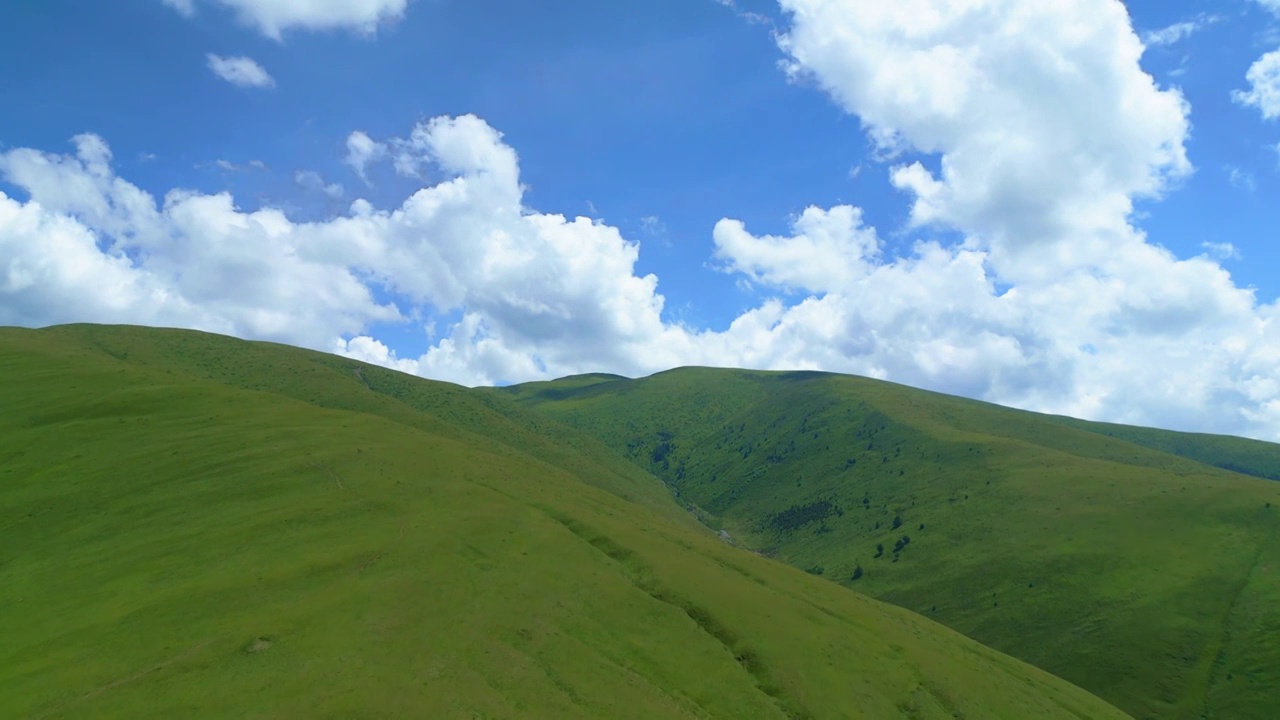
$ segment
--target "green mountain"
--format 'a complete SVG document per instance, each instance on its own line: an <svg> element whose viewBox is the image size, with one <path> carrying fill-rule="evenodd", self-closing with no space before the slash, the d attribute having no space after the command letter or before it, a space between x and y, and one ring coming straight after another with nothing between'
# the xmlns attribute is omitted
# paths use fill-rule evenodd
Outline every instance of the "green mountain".
<svg viewBox="0 0 1280 720"><path fill-rule="evenodd" d="M412 378L328 355L190 332L77 326L37 331L0 330L0 717L595 718L1124 718L1122 712L1080 689L929 620L731 545L696 522L655 478L579 431L500 396Z"/></svg>
<svg viewBox="0 0 1280 720"><path fill-rule="evenodd" d="M690 510L743 545L856 590L908 608L1086 688L1138 718L1214 718L1270 720L1280 716L1280 484L1269 480L1280 466L1280 445L1100 424L1028 413L861 378L808 372L770 373L690 368L636 380L592 376L492 390L587 432L663 479Z"/></svg>

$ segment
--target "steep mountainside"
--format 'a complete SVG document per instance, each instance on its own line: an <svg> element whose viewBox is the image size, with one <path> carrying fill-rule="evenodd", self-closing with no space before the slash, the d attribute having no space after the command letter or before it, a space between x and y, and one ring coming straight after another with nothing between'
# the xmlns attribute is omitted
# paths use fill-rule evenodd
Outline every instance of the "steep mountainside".
<svg viewBox="0 0 1280 720"><path fill-rule="evenodd" d="M330 356L188 332L68 326L42 331L0 329L0 686L0 718L110 717L755 718L1122 718L1126 715L1080 689L923 618L726 544L691 519L656 480L578 432L487 394L410 378Z"/></svg>
<svg viewBox="0 0 1280 720"><path fill-rule="evenodd" d="M866 379L817 373L768 373L690 368L635 381L596 376L492 390L588 432L664 479L690 509L743 544L840 583L929 616L989 645L1069 679L1140 718L1280 718L1280 484L1223 470L1235 466L1259 476L1280 465L1280 447L1270 444L1090 423L1027 413Z"/></svg>

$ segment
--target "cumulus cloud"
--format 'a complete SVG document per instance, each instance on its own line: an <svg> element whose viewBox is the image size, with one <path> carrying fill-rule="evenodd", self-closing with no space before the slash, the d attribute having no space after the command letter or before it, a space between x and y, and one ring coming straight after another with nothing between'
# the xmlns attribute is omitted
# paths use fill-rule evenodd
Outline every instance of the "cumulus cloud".
<svg viewBox="0 0 1280 720"><path fill-rule="evenodd" d="M344 161L361 179L368 183L367 174L367 169L370 164L383 158L387 152L387 148L385 144L373 140L369 135L362 131L354 131L348 137L346 143L347 150Z"/></svg>
<svg viewBox="0 0 1280 720"><path fill-rule="evenodd" d="M617 229L589 219L540 213L525 209L517 155L488 124L473 116L434 119L418 126L401 146L414 148L416 162L429 163L453 179L420 190L393 212L374 211L333 223L327 230L339 238L356 234L369 239L363 264L376 270L396 293L433 308L463 311L463 319L433 348L417 361L420 373L468 382L527 379L599 365L638 372L676 362L677 356L653 348L666 336L683 337L683 331L663 325L660 315L664 299L656 293L657 277L634 275L639 246L625 239Z"/></svg>
<svg viewBox="0 0 1280 720"><path fill-rule="evenodd" d="M277 210L240 212L228 194L205 195L181 190L170 191L162 202L114 174L109 146L96 135L80 135L73 155L52 155L25 148L0 153L0 177L30 195L24 203L0 192L0 324L40 325L72 321L125 322L189 327L317 347L329 345L335 332L356 332L371 322L399 320L401 316L394 304L379 303L359 272L334 261L329 249L307 242L307 227L294 224Z"/></svg>
<svg viewBox="0 0 1280 720"><path fill-rule="evenodd" d="M367 34L375 32L380 24L396 21L404 14L409 0L202 0L207 4L218 5L233 11L244 24L252 26L268 37L280 40L284 31L292 29L317 30L348 29ZM162 0L188 18L195 15L197 0Z"/></svg>
<svg viewBox="0 0 1280 720"><path fill-rule="evenodd" d="M937 172L920 160L895 166L890 177L895 186L914 195L913 221L963 228L1008 261L1026 260L1008 269L1020 277L1043 269L1039 254L1083 234L1106 245L1126 238L1097 238L1097 228L1129 235L1126 219L1136 197L1155 197L1191 170L1183 144L1188 128L1185 100L1175 91L1159 89L1138 64L1143 47L1131 28L1124 6L1115 0L1085 0L1073 3L1029 3L1007 0L978 3L949 0L849 4L832 0L782 0L793 22L780 44L790 57L790 73L812 78L849 112L860 118L874 142L937 157ZM1060 259L1073 263L1074 251Z"/></svg>
<svg viewBox="0 0 1280 720"><path fill-rule="evenodd" d="M358 199L346 215L326 222L294 223L278 210L241 211L229 195L173 190L160 202L115 174L106 142L93 135L79 136L75 155L54 155L23 148L0 154L0 176L29 195L25 202L1 195L7 211L0 226L0 277L13 279L0 296L6 323L33 325L88 319L166 324L201 328L367 355L379 346L362 332L371 324L402 320L401 306L461 312L463 317L426 356L392 364L434 376L474 383L526 379L598 365L639 372L679 363L679 341L666 353L651 348L666 336L683 337L683 331L663 324L656 277L634 275L639 249L615 228L587 219L533 212L524 206L517 155L493 128L474 116L435 119L415 129L418 146L449 179L416 192L397 208L382 211ZM117 283L103 284L78 256L38 240L40 228L58 228L80 251L121 278ZM94 293L117 287L113 301L100 301ZM77 278L85 287L55 279Z"/></svg>
<svg viewBox="0 0 1280 720"><path fill-rule="evenodd" d="M795 236L784 238L771 236L755 237L748 233L742 222L729 219L721 220L714 229L715 256L725 262L724 271L742 274L759 283L791 290L810 292L837 292L865 278L880 254L879 241L875 229L863 226L861 209L849 206L840 206L827 211L811 206L794 223Z"/></svg>
<svg viewBox="0 0 1280 720"><path fill-rule="evenodd" d="M359 336L351 339L336 338L331 348L335 353L361 361L386 367L415 375L419 370L419 364L415 360L398 358L395 352L382 342L368 336Z"/></svg>
<svg viewBox="0 0 1280 720"><path fill-rule="evenodd" d="M208 68L218 77L233 85L248 88L267 88L274 87L275 81L264 68L251 58L241 56L237 57L225 57L210 53L206 56Z"/></svg>
<svg viewBox="0 0 1280 720"><path fill-rule="evenodd" d="M1239 104L1257 109L1266 120L1280 119L1280 49L1266 54L1253 63L1247 72L1246 79L1251 87L1246 91L1234 91L1233 99Z"/></svg>

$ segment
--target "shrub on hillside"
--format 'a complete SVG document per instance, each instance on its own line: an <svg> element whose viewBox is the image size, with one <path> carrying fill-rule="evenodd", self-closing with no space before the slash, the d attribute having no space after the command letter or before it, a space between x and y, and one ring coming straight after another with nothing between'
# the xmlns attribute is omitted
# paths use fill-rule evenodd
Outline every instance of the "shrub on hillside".
<svg viewBox="0 0 1280 720"><path fill-rule="evenodd" d="M840 508L828 501L820 501L802 506L794 505L787 510L773 515L768 522L775 530L782 532L790 532L810 523L824 521L829 517L838 513Z"/></svg>

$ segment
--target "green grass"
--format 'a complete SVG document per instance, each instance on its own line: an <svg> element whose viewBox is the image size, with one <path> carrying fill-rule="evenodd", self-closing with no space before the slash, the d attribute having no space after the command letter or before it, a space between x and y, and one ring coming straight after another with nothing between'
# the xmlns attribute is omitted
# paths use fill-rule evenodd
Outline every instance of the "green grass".
<svg viewBox="0 0 1280 720"><path fill-rule="evenodd" d="M1280 466L1280 445L1083 422L1022 412L866 379L816 373L768 373L683 368L641 380L573 379L492 390L584 430L663 479L694 514L739 542L843 585L911 609L1086 688L1138 718L1270 720L1280 716L1280 484L1223 470L1225 464L1261 476Z"/></svg>
<svg viewBox="0 0 1280 720"><path fill-rule="evenodd" d="M1214 467L1260 478L1280 481L1280 447L1273 443L1228 436L1194 433L1173 432L1148 428L1083 421L1070 418L1052 418L1068 426L1119 439L1163 452L1189 458Z"/></svg>
<svg viewBox="0 0 1280 720"><path fill-rule="evenodd" d="M547 718L1122 718L1126 715L1078 688L916 615L725 543L690 518L655 479L588 437L495 395L407 377L322 354L189 332L77 326L40 331L0 329L0 695L0 717Z"/></svg>

